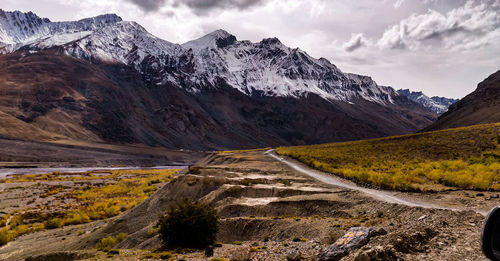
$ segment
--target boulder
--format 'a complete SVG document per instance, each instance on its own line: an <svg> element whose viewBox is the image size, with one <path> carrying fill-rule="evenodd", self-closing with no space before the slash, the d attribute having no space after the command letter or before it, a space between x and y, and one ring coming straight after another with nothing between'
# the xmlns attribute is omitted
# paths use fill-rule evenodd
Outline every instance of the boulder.
<svg viewBox="0 0 500 261"><path fill-rule="evenodd" d="M319 257L319 261L336 261L347 255L351 251L359 248L363 246L369 242L370 238L378 234L377 231L371 228L363 227L352 227L340 238L334 243L320 252Z"/></svg>

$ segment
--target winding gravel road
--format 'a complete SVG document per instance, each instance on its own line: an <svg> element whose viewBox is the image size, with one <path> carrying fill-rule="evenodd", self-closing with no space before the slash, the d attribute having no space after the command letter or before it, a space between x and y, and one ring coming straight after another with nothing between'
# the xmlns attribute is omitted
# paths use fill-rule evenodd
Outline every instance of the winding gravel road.
<svg viewBox="0 0 500 261"><path fill-rule="evenodd" d="M413 207L417 207L439 209L447 209L456 211L460 209L446 207L427 202L411 200L399 197L393 192L389 191L366 188L331 174L316 170L309 167L304 164L283 157L276 154L274 149L264 152L269 156L279 161L300 172L316 179L324 183L348 189L362 192L377 200L397 204ZM483 215L487 214L485 213L478 211L477 212Z"/></svg>

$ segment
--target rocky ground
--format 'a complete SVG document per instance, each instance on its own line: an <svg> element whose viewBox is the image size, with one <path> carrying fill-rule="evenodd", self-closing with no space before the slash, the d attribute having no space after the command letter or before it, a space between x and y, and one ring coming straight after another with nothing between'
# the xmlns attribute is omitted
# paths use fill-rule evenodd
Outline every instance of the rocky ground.
<svg viewBox="0 0 500 261"><path fill-rule="evenodd" d="M66 260L84 259L93 260L157 260L168 257L172 260L208 260L203 251L187 252L166 252L160 249L161 243L156 236L147 236L147 228L174 202L182 198L198 199L215 207L222 218L222 226L218 236L220 247L215 248L213 257L234 260L317 260L320 253L354 227L372 228L373 232L363 246L345 252L341 260L484 260L480 248L480 237L484 216L479 212L500 202L494 193L483 193L468 191L452 191L428 194L395 193L400 196L450 205L459 210L446 210L411 207L378 201L360 192L325 184L294 170L259 151L214 154L197 163L185 174L180 175L162 188L154 195L133 209L116 218L89 224L80 227L72 226L24 235L0 249L0 260L18 260L55 252ZM118 252L106 253L94 249L96 242L107 235L116 235L123 232L129 235L125 240L117 245ZM34 260L55 260L46 255Z"/></svg>

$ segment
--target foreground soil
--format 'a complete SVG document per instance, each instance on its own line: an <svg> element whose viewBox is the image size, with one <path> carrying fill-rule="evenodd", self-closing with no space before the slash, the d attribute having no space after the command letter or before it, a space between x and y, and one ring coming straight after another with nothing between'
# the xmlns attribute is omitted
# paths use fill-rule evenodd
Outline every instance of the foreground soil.
<svg viewBox="0 0 500 261"><path fill-rule="evenodd" d="M357 226L371 227L387 232L370 239L368 244L349 253L341 260L353 260L375 252L393 260L485 260L480 250L480 237L484 216L478 212L500 203L493 193L478 194L472 191L453 191L423 194L411 193L394 193L398 196L450 206L457 210L423 208L392 204L377 200L360 192L322 183L297 171L259 151L213 154L194 165L184 174L179 175L160 189L151 197L132 209L115 218L78 226L71 226L24 235L0 248L0 260L22 260L28 257L40 257L34 260L51 260L56 254L66 260L157 260L169 258L173 260L209 260L202 251L164 251L157 236L148 234L148 229L171 204L182 198L190 198L200 200L215 207L222 218L222 226L217 238L222 246L214 250L214 257L236 260L285 260L293 253L299 253L304 260L316 260L319 252L344 234L350 227ZM114 236L120 233L127 233L128 237L114 247L119 250L108 253L95 250L94 246L102 238L109 235Z"/></svg>

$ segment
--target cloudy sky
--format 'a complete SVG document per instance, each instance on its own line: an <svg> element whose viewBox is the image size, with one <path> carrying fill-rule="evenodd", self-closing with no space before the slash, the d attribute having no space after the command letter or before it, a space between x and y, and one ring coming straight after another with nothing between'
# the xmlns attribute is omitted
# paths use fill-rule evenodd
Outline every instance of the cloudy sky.
<svg viewBox="0 0 500 261"><path fill-rule="evenodd" d="M286 45L303 49L314 57L325 57L344 71L372 76L380 84L423 91L427 94L459 98L474 90L480 81L500 68L500 0L286 0L36 0L2 0L0 6L4 10L32 11L53 21L73 20L108 13L116 13L126 20L137 21L152 33L168 41L182 43L221 28L233 34L240 40L258 41L267 37L277 37Z"/></svg>

